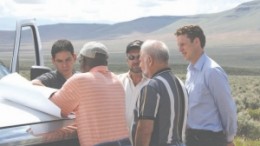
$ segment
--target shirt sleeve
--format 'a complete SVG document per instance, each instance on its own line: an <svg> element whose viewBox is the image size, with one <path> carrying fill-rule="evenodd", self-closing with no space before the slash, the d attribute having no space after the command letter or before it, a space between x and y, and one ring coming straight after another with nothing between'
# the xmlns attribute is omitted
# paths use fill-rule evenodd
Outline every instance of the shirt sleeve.
<svg viewBox="0 0 260 146"><path fill-rule="evenodd" d="M233 97L232 99L231 90L228 81L226 73L220 68L216 68L212 70L211 71L209 77L209 81L208 85L215 102L219 111L220 116L221 120L227 139L227 141L232 141L237 131L237 118L236 107Z"/></svg>
<svg viewBox="0 0 260 146"><path fill-rule="evenodd" d="M45 73L37 77L36 79L40 80L42 83L44 85L48 87L50 86L51 82L49 81L53 80L53 75L51 73L47 72L48 73Z"/></svg>
<svg viewBox="0 0 260 146"><path fill-rule="evenodd" d="M69 78L62 87L62 88L52 95L51 99L50 100L54 102L57 106L61 108L61 110L62 114L66 116L72 112L75 112L79 104L80 94L79 84L80 80L75 76Z"/></svg>
<svg viewBox="0 0 260 146"><path fill-rule="evenodd" d="M160 97L158 92L152 87L148 85L142 88L139 101L139 110L138 108L139 114L139 119L155 119L157 114L160 101L159 102Z"/></svg>

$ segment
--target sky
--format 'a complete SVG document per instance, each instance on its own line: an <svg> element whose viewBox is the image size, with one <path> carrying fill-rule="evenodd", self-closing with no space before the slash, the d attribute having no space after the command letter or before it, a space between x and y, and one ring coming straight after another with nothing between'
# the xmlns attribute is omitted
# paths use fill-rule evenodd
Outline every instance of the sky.
<svg viewBox="0 0 260 146"><path fill-rule="evenodd" d="M165 15L176 16L183 16L201 14L215 13L231 9L237 6L242 3L247 2L253 0L0 0L0 30L14 30L16 21L22 19L30 19L35 18L38 25L41 25L57 23L101 23L112 24L120 22L130 21L138 18L150 16L161 16Z"/></svg>

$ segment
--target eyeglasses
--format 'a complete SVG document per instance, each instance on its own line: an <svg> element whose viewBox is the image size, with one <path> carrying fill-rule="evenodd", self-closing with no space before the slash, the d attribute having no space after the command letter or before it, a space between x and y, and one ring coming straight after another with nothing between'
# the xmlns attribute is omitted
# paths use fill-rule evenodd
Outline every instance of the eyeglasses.
<svg viewBox="0 0 260 146"><path fill-rule="evenodd" d="M139 60L140 56L141 55L129 55L131 54L127 55L128 60L135 60L135 59Z"/></svg>

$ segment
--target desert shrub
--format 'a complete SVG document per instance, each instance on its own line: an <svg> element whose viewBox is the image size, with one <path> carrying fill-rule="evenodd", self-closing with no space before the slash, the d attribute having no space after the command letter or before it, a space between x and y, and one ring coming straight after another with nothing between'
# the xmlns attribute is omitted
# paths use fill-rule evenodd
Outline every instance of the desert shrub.
<svg viewBox="0 0 260 146"><path fill-rule="evenodd" d="M260 120L260 108L256 109L248 109L248 112L251 117L255 120ZM259 135L259 137L260 137L260 136Z"/></svg>
<svg viewBox="0 0 260 146"><path fill-rule="evenodd" d="M238 112L242 111L240 110L249 109L259 109L260 107L260 98L258 97L257 96L257 95L250 93L246 93L248 94L245 94L241 97L235 98Z"/></svg>
<svg viewBox="0 0 260 146"><path fill-rule="evenodd" d="M251 109L256 109L260 108L260 98L258 98L255 96L250 94L250 96L245 96L248 98L245 98L245 104L246 108Z"/></svg>
<svg viewBox="0 0 260 146"><path fill-rule="evenodd" d="M245 137L251 139L259 139L260 130L260 126L259 122L258 122L254 120L253 120L248 111L249 110L244 110L246 111L239 112L238 115L238 128L237 135L243 137Z"/></svg>
<svg viewBox="0 0 260 146"><path fill-rule="evenodd" d="M255 88L255 93L258 97L259 99L260 97L260 87L259 86L255 86L256 90Z"/></svg>
<svg viewBox="0 0 260 146"><path fill-rule="evenodd" d="M237 113L241 112L241 111L245 110L245 104L243 103L243 99L241 98L237 98L239 99L236 99Z"/></svg>
<svg viewBox="0 0 260 146"><path fill-rule="evenodd" d="M235 145L236 146L260 146L260 141L258 140L253 140L247 139L243 137L236 137L234 141Z"/></svg>

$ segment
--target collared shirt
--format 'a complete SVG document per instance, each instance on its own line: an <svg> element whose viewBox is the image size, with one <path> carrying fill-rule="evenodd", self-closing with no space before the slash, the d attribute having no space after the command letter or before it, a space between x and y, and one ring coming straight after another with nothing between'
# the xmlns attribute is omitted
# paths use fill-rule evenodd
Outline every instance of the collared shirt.
<svg viewBox="0 0 260 146"><path fill-rule="evenodd" d="M234 136L236 135L237 125L236 105L232 97L231 92L226 73L224 71L217 63L210 58L204 53L203 53L199 59L194 65L190 64L187 69L188 71L185 84L187 90L189 95L189 104L187 126L188 128L204 130L208 130L216 132L223 130L227 136L227 140L229 141L233 140Z"/></svg>
<svg viewBox="0 0 260 146"><path fill-rule="evenodd" d="M131 132L131 127L134 119L134 115L133 113L136 103L136 101L142 87L147 84L149 79L145 77L143 77L141 81L136 85L134 85L133 81L130 76L128 71L127 73L119 74L118 77L121 82L122 82L125 92L125 100L126 118L128 127L130 134ZM132 141L131 137L130 136L130 141Z"/></svg>
<svg viewBox="0 0 260 146"><path fill-rule="evenodd" d="M128 137L128 135L125 117L124 98L125 93L121 83L118 79L117 76L108 70L107 66L98 66L93 68L87 73L80 73L76 74L70 78L66 82L61 89L54 94L51 99L55 104L59 106L64 114L67 115L72 112L75 112L76 116L76 122L78 129L78 135L81 146L92 146L96 144L111 141Z"/></svg>
<svg viewBox="0 0 260 146"><path fill-rule="evenodd" d="M154 122L153 132L151 137L150 146L157 146L171 144L179 144L183 142L183 136L185 128L186 122L187 106L187 94L184 86L181 81L173 74L169 68L158 71L150 80L148 84L142 88L140 96L137 101L136 107L134 113L135 119L132 132L133 139L134 139L138 120L142 119L146 119L153 120Z"/></svg>
<svg viewBox="0 0 260 146"><path fill-rule="evenodd" d="M41 80L39 81L43 82L41 83L48 87L59 89L63 86L62 85L66 82L66 80L63 76L62 74L61 74L57 71L51 71L46 73L45 73L35 79Z"/></svg>

